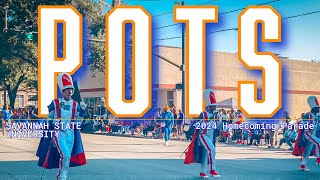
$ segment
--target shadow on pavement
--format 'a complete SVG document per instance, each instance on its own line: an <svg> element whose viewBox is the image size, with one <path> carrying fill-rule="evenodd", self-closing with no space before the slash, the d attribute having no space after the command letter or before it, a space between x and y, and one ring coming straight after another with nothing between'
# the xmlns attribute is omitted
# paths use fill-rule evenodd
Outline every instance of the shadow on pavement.
<svg viewBox="0 0 320 180"><path fill-rule="evenodd" d="M198 176L199 175L200 165L196 164L184 165L182 160L169 159L165 160L161 159L108 159L90 160L89 158L87 165L70 169L70 180L105 180L109 179L122 180L142 180L146 179L157 180L177 180L200 179ZM217 160L217 169L223 178L219 179L236 180L284 180L307 179L314 180L319 179L320 171L320 167L315 165L315 159L313 158L309 160L309 164L310 172L305 172L299 171L299 161L296 159L274 159L270 158L264 159L252 159L224 160ZM29 180L40 180L43 169L37 166L37 161L21 161L19 162L0 162L0 179L3 180L10 179ZM44 179L55 179L56 169L52 170L44 170Z"/></svg>

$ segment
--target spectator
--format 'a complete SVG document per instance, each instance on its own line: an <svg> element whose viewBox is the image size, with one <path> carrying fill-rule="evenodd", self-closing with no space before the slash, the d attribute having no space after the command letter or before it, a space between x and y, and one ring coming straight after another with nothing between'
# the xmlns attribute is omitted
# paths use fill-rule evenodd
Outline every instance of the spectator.
<svg viewBox="0 0 320 180"><path fill-rule="evenodd" d="M93 120L94 119L93 108L91 107L89 107L85 116L84 119Z"/></svg>
<svg viewBox="0 0 320 180"><path fill-rule="evenodd" d="M20 122L19 117L18 111L16 110L14 110L12 114L11 119L15 122Z"/></svg>
<svg viewBox="0 0 320 180"><path fill-rule="evenodd" d="M175 105L172 105L171 108L171 110L173 117L174 122L172 123L174 123L172 129L173 135L174 137L178 137L177 126L177 121L176 123L177 115L176 109Z"/></svg>
<svg viewBox="0 0 320 180"><path fill-rule="evenodd" d="M33 120L37 120L38 118L37 112L35 112L35 108L32 107L30 111L30 118Z"/></svg>
<svg viewBox="0 0 320 180"><path fill-rule="evenodd" d="M103 122L103 126L105 127L110 124L109 123L109 122L107 113L105 113L102 117Z"/></svg>
<svg viewBox="0 0 320 180"><path fill-rule="evenodd" d="M26 112L25 111L21 111L19 117L20 121L27 123L28 121L28 117L27 119Z"/></svg>
<svg viewBox="0 0 320 180"><path fill-rule="evenodd" d="M2 112L4 121L3 119L2 124L2 134L3 134L2 138L5 138L6 134L6 128L5 130L6 126L6 123L9 122L12 115L12 111L10 110L8 105L6 105L8 104L4 105Z"/></svg>
<svg viewBox="0 0 320 180"><path fill-rule="evenodd" d="M221 136L221 142L226 143L230 142L229 141L229 134L230 136L229 132L229 128L227 127L228 128L223 128L221 134L222 138Z"/></svg>
<svg viewBox="0 0 320 180"><path fill-rule="evenodd" d="M261 144L260 141L262 134L262 130L260 129L252 129L251 132L252 132L252 136L251 136L249 145L252 145L254 139L255 141L256 139L256 144L254 145L258 145L257 146Z"/></svg>
<svg viewBox="0 0 320 180"><path fill-rule="evenodd" d="M87 111L84 117L84 121L82 122L81 129L82 132L91 133L94 131L94 121L91 120L94 120L93 109L92 107L88 107Z"/></svg>
<svg viewBox="0 0 320 180"><path fill-rule="evenodd" d="M177 119L177 134L179 139L180 139L183 133L182 127L183 125L184 118L184 114L181 109L179 109L179 113Z"/></svg>
<svg viewBox="0 0 320 180"><path fill-rule="evenodd" d="M276 129L272 129L272 128L264 130L266 131L266 140L265 138L267 145L268 143L268 148L274 148L277 142L277 135L275 134L278 134L278 126L280 122L279 119L275 119L271 120L268 120L267 124L276 124L277 126L277 128Z"/></svg>
<svg viewBox="0 0 320 180"><path fill-rule="evenodd" d="M236 124L240 124L239 125L243 123L243 117L240 110L237 110L236 117L235 115L236 120ZM242 133L240 129L239 129L235 131L236 135L236 141L237 139L236 143L241 144L242 144L242 135L241 135Z"/></svg>
<svg viewBox="0 0 320 180"><path fill-rule="evenodd" d="M225 110L223 108L221 112L222 112L222 113L220 117L223 123L226 124L228 120L228 117Z"/></svg>
<svg viewBox="0 0 320 180"><path fill-rule="evenodd" d="M34 112L34 108L33 107L29 107L27 113L27 117L29 121L30 119L32 123L32 121L37 121L38 117Z"/></svg>
<svg viewBox="0 0 320 180"><path fill-rule="evenodd" d="M140 122L139 124L138 120L132 120L131 123L132 124L131 129L131 135L134 135L134 133L137 127L138 128L140 126Z"/></svg>
<svg viewBox="0 0 320 180"><path fill-rule="evenodd" d="M284 142L289 146L289 150L293 150L292 143L294 143L296 140L297 136L297 132L293 129L288 129L285 133L283 138L279 140L281 141L280 142L278 147L279 149Z"/></svg>
<svg viewBox="0 0 320 180"><path fill-rule="evenodd" d="M122 134L129 134L130 130L130 126L131 122L130 120L123 120L123 124L122 125L124 129L124 133Z"/></svg>
<svg viewBox="0 0 320 180"><path fill-rule="evenodd" d="M192 138L195 128L194 123L195 125L195 121L189 120L185 120L185 123L188 123L186 124L184 124L184 130L186 138L187 141L191 141L192 139Z"/></svg>
<svg viewBox="0 0 320 180"><path fill-rule="evenodd" d="M143 128L143 136L146 137L147 136L149 131L153 131L152 121L150 120L146 120L148 121L144 121Z"/></svg>
<svg viewBox="0 0 320 180"><path fill-rule="evenodd" d="M161 108L157 108L153 116L154 120L159 119L161 119Z"/></svg>
<svg viewBox="0 0 320 180"><path fill-rule="evenodd" d="M229 117L228 120L229 118L229 124L233 124L234 116L234 115L233 111L229 111L229 115L228 113Z"/></svg>
<svg viewBox="0 0 320 180"><path fill-rule="evenodd" d="M172 105L171 111L173 115L174 120L177 119L177 114L175 105Z"/></svg>
<svg viewBox="0 0 320 180"><path fill-rule="evenodd" d="M154 122L154 129L153 138L158 138L162 137L162 128L161 124L164 123L163 120L158 120Z"/></svg>
<svg viewBox="0 0 320 180"><path fill-rule="evenodd" d="M249 143L248 141L249 135L249 130L248 129L244 129L243 132L243 143L242 143L243 145L246 140L246 145L250 144Z"/></svg>
<svg viewBox="0 0 320 180"><path fill-rule="evenodd" d="M164 129L165 137L165 145L168 145L170 137L170 133L172 132L172 128L174 123L173 115L169 107L167 106L164 107L164 112L162 114L162 118L165 119L165 125L163 129Z"/></svg>
<svg viewBox="0 0 320 180"><path fill-rule="evenodd" d="M94 116L95 120L94 121L93 129L95 133L101 133L102 127L102 121L98 118L100 117Z"/></svg>
<svg viewBox="0 0 320 180"><path fill-rule="evenodd" d="M292 120L287 111L286 110L283 114L283 117L282 118L284 123L286 123L286 125L288 125L291 120ZM283 128L283 132L285 132L289 129L288 128L287 126L285 127Z"/></svg>

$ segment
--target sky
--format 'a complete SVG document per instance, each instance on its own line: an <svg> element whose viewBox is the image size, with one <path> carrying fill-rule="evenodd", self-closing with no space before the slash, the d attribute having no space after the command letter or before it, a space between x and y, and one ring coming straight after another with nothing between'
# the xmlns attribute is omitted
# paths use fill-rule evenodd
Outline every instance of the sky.
<svg viewBox="0 0 320 180"><path fill-rule="evenodd" d="M320 60L319 46L320 40L320 13L313 14L289 19L282 20L282 28L283 32L281 46L273 46L272 44L264 43L263 51L270 51L295 60L304 60L309 61L313 59L317 59ZM129 5L142 5L153 17L153 28L155 28L168 25L173 24L173 13L169 13L164 15L159 16L161 13L172 12L175 0L124 0L124 2L128 2ZM320 10L320 0L281 0L267 4L270 5L281 14L282 18L293 16ZM219 13L227 12L238 9L244 8L250 5L254 5L274 1L276 0L192 0L185 0L185 5L196 5L204 3L207 5L217 5ZM225 31L223 32L209 34L207 40L213 43L214 45L211 50L235 53L239 50L237 46L238 38L238 31ZM233 12L219 15L219 23L212 25L211 31L217 31L230 28L237 28L238 16L242 10L238 10ZM181 25L174 26L153 30L157 35L157 39L160 39L181 36ZM181 38L157 41L152 45L160 45L181 47ZM106 2L110 4L111 0L108 0Z"/></svg>

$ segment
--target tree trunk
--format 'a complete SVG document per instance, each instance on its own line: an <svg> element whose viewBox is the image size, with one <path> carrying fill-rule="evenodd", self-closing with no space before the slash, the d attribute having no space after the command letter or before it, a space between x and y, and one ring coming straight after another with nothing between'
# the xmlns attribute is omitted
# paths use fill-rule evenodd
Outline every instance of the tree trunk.
<svg viewBox="0 0 320 180"><path fill-rule="evenodd" d="M17 94L17 92L15 92L8 90L8 94L10 101L10 106L12 109L13 111L14 109L16 96Z"/></svg>
<svg viewBox="0 0 320 180"><path fill-rule="evenodd" d="M4 102L3 102L5 106L7 103L7 94L6 96L7 92L7 88L5 82L4 85Z"/></svg>
<svg viewBox="0 0 320 180"><path fill-rule="evenodd" d="M12 109L13 111L14 109L14 107L17 94L18 90L18 89L23 81L25 80L25 75L21 75L23 76L20 76L15 86L13 86L15 87L11 89L11 85L9 84L8 86L5 82L5 86L7 87L8 94L10 101L10 106Z"/></svg>

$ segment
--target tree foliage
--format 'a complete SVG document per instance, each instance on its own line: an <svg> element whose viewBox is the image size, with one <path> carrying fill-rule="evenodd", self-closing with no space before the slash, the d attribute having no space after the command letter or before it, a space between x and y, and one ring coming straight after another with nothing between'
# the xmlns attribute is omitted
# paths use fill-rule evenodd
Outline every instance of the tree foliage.
<svg viewBox="0 0 320 180"><path fill-rule="evenodd" d="M32 89L31 82L35 83L37 78L36 74L36 70L32 65L25 62L17 58L16 59L4 60L2 62L2 66L0 69L0 71L5 71L5 75L2 79L3 84L6 88L10 101L10 105L13 109L17 93L20 87L24 87L25 90Z"/></svg>
<svg viewBox="0 0 320 180"><path fill-rule="evenodd" d="M107 11L104 6L91 0L1 0L0 3L0 74L0 86L4 86L7 88L11 106L13 107L16 95L18 89L22 87L26 89L32 89L37 87L37 82L38 54L38 40L37 36L38 26L38 5L73 5L82 15L88 31L86 36L94 38L102 38L105 26L104 23L104 16ZM104 48L101 47L95 44L89 44L88 51L93 52L85 56L90 64L95 64L92 58L99 59L104 59ZM8 21L7 28L4 32L5 26L5 8L8 5ZM33 39L28 41L26 34L33 32Z"/></svg>

